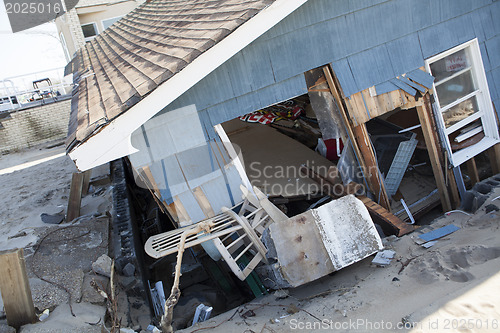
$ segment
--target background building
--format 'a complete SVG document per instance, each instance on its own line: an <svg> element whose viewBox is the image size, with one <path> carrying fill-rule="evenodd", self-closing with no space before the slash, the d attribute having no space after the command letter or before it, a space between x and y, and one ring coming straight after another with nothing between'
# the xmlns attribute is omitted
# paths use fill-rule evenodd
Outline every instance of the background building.
<svg viewBox="0 0 500 333"><path fill-rule="evenodd" d="M143 2L143 0L80 0L76 6L64 15L55 20L60 39L68 62L70 61L76 51L88 41L92 39Z"/></svg>

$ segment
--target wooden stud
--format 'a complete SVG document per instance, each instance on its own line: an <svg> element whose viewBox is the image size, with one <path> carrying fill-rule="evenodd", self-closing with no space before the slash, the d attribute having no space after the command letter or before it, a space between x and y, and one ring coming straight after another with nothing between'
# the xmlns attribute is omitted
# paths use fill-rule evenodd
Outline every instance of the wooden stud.
<svg viewBox="0 0 500 333"><path fill-rule="evenodd" d="M447 171L448 175L447 177L451 194L451 198L452 208L456 209L461 205L461 201L459 193L457 184L454 176L453 169L448 169Z"/></svg>
<svg viewBox="0 0 500 333"><path fill-rule="evenodd" d="M69 222L80 216L81 201L82 195L84 177L84 173L78 172L77 173L73 173L68 202L67 213L66 220Z"/></svg>
<svg viewBox="0 0 500 333"><path fill-rule="evenodd" d="M208 199L203 191L201 187L197 187L193 190L193 194L201 209L206 217L206 218L210 218L214 216L215 216L215 214L212 208Z"/></svg>
<svg viewBox="0 0 500 333"><path fill-rule="evenodd" d="M488 153L493 174L496 174L500 173L500 144L497 144L489 149L488 148Z"/></svg>
<svg viewBox="0 0 500 333"><path fill-rule="evenodd" d="M374 118L384 112L377 106L376 99L374 99L370 94L369 89L367 89L360 92L365 102L368 109L369 115L369 117Z"/></svg>
<svg viewBox="0 0 500 333"><path fill-rule="evenodd" d="M468 174L471 179L473 185L479 182L480 181L478 172L475 160L475 158L473 157L466 162Z"/></svg>
<svg viewBox="0 0 500 333"><path fill-rule="evenodd" d="M23 249L16 249L0 253L0 289L4 305L8 325L17 329L23 325L35 322L37 318L35 312L28 277L27 277L25 261L23 253Z"/></svg>
<svg viewBox="0 0 500 333"><path fill-rule="evenodd" d="M191 219L180 199L178 196L175 196L174 201L175 210L177 214L178 218L178 222L180 226L184 226L189 224L191 223Z"/></svg>
<svg viewBox="0 0 500 333"><path fill-rule="evenodd" d="M376 194L377 198L380 198L379 203L390 212L390 205L385 186L380 176L374 153L369 142L368 134L364 123L353 128L352 124L350 121L342 103L342 99L340 95L338 86L329 67L325 66L323 69L331 90L339 105L339 111L343 119L345 125L355 153L365 174L368 184L372 192Z"/></svg>
<svg viewBox="0 0 500 333"><path fill-rule="evenodd" d="M437 186L443 210L448 211L452 209L449 194L446 185L438 153L437 143L435 139L430 117L426 103L416 107L426 145Z"/></svg>
<svg viewBox="0 0 500 333"><path fill-rule="evenodd" d="M169 206L165 201L161 201L162 197L158 186L155 181L149 166L145 166L137 171L138 174L141 179L146 187L147 187L160 210L165 214L165 209L172 219L177 223L179 222L179 219L175 209L175 206L172 202Z"/></svg>
<svg viewBox="0 0 500 333"><path fill-rule="evenodd" d="M396 235L400 237L405 234L406 234L415 230L415 226L410 225L404 222L400 219L376 203L372 200L365 196L359 196L358 198L363 202L372 217L377 219L391 228L397 231Z"/></svg>

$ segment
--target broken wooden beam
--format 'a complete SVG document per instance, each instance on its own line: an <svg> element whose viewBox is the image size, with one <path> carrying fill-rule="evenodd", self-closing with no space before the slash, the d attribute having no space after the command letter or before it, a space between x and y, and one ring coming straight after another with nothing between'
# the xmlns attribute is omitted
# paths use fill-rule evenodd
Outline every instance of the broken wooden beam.
<svg viewBox="0 0 500 333"><path fill-rule="evenodd" d="M92 169L84 172L83 173L83 177L82 194L83 196L87 195L90 187L90 181L92 173Z"/></svg>
<svg viewBox="0 0 500 333"><path fill-rule="evenodd" d="M433 129L432 123L428 98L427 94L424 98L426 102L422 105L416 107L420 123L422 126L422 130L431 165L438 189L443 211L450 211L452 208L449 194L447 189L439 154L438 153L438 146Z"/></svg>
<svg viewBox="0 0 500 333"><path fill-rule="evenodd" d="M360 125L356 126L351 122L343 102L342 94L340 86L329 66L324 66L323 71L328 83L329 88L336 101L335 104L347 130L347 133L359 162L362 171L370 189L378 199L379 203L388 210L391 210L390 205L389 198L385 189L385 186L379 171L374 151L373 151L366 127L364 123Z"/></svg>
<svg viewBox="0 0 500 333"><path fill-rule="evenodd" d="M307 176L319 184L324 193L335 199L342 197L349 194L354 194L362 201L367 208L373 220L380 224L385 232L399 236L406 234L413 231L414 227L406 223L394 215L383 207L372 200L365 196L365 188L360 184L353 182L350 183L346 186L340 183L333 184L325 177L318 174L313 170L306 167L302 166L300 170L301 173ZM333 168L329 173L335 174Z"/></svg>
<svg viewBox="0 0 500 333"><path fill-rule="evenodd" d="M364 203L368 210L374 221L381 225L385 233L389 229L390 233L393 233L400 237L415 230L415 227L406 223L400 219L372 200L365 196L358 196L358 198Z"/></svg>
<svg viewBox="0 0 500 333"><path fill-rule="evenodd" d="M30 286L26 271L25 258L24 260L23 249L16 249L0 253L0 289L7 319L8 325L17 329L23 325L35 322L37 318L35 313Z"/></svg>

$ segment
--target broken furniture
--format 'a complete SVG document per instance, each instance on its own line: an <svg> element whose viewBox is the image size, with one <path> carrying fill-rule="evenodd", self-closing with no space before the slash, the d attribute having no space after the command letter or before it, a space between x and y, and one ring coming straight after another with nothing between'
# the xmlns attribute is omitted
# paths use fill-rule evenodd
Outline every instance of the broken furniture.
<svg viewBox="0 0 500 333"><path fill-rule="evenodd" d="M235 211L240 205L231 209L223 207L221 213L213 217L200 222L210 226L210 232L203 231L199 233L187 236L183 247L187 248L197 245L202 245L208 254L215 260L223 258L233 272L243 282L247 277L261 261L267 262L266 256L267 249L260 240L263 230L274 220L283 220L288 218L269 201L265 195L254 187L255 196L242 186L240 186L245 198L237 215ZM189 226L150 237L145 244L146 253L154 258L160 258L177 252L183 234L191 229L195 229L198 223ZM239 260L244 254L252 256L246 265L241 266Z"/></svg>
<svg viewBox="0 0 500 333"><path fill-rule="evenodd" d="M263 242L269 250L267 255L271 264L258 268L257 272L267 277L261 280L268 287L275 289L281 288L296 287L315 280L361 260L377 252L383 248L382 242L366 208L363 203L352 195L348 195L315 209L310 210L286 220L275 221L263 235Z"/></svg>
<svg viewBox="0 0 500 333"><path fill-rule="evenodd" d="M364 195L365 191L363 186L354 182L352 182L344 186L339 177L339 170L333 166L328 169L326 177L319 175L313 170L303 166L300 171L316 182L320 187L324 193L335 199L350 194L356 195L363 203L365 205L374 221L380 225L386 234L394 234L398 236L401 236L414 230L414 227L404 222L393 214L377 203Z"/></svg>

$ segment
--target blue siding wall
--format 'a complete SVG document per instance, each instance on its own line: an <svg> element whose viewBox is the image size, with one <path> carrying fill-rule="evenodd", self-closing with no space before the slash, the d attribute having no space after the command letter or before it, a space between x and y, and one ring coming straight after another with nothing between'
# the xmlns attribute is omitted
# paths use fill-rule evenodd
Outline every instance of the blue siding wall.
<svg viewBox="0 0 500 333"><path fill-rule="evenodd" d="M474 38L478 38L492 98L500 112L500 1L492 0L310 0L304 5L202 80L162 111L164 112L195 103L210 137L214 134L210 126L307 92L302 72L330 63L338 76L345 94L350 95L374 85L381 85L398 75L414 70L424 65L424 59Z"/></svg>

